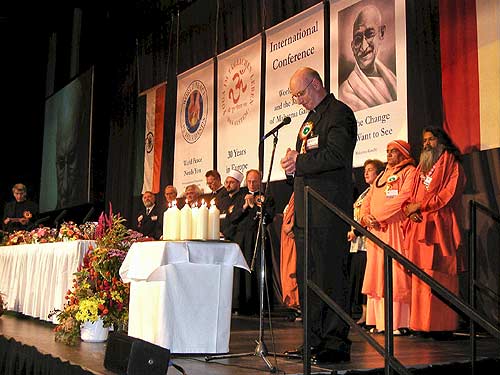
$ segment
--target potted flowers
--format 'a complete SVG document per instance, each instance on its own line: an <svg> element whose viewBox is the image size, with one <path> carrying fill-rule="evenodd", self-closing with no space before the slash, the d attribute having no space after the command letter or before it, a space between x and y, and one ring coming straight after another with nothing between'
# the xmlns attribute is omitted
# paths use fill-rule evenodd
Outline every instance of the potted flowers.
<svg viewBox="0 0 500 375"><path fill-rule="evenodd" d="M56 313L59 323L55 329L55 340L72 345L78 342L81 335L83 340L92 341L105 341L108 329L112 326L114 330L126 330L128 318L129 285L122 282L119 275L119 269L132 242L138 237L136 233L126 229L124 224L125 220L118 215L110 213L108 217L102 213L95 231L95 246L90 248L84 257L82 265L75 274L72 290L68 290L66 297L67 302L63 310ZM97 327L104 327L104 332L100 338L88 338L89 329Z"/></svg>

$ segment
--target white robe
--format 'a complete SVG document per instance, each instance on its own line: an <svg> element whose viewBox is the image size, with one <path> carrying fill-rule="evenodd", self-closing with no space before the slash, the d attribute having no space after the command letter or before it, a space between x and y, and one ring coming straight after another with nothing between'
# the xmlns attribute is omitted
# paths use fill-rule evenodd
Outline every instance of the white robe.
<svg viewBox="0 0 500 375"><path fill-rule="evenodd" d="M339 86L339 99L351 107L352 111L357 111L393 101L397 99L397 82L395 74L381 62L375 59L375 67L380 76L374 77L369 77L365 75L356 63L355 67L346 80Z"/></svg>

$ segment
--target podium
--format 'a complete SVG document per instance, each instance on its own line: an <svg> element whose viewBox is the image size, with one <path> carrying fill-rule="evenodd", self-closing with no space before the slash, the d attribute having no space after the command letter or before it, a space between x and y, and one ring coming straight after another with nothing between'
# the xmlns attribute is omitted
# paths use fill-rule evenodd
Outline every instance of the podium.
<svg viewBox="0 0 500 375"><path fill-rule="evenodd" d="M225 353L229 351L229 336L230 332L233 274L233 267L238 267L249 271L248 266L237 244L219 241L156 241L152 242L133 243L120 269L120 275L124 282L131 282L128 334L168 349L173 353Z"/></svg>

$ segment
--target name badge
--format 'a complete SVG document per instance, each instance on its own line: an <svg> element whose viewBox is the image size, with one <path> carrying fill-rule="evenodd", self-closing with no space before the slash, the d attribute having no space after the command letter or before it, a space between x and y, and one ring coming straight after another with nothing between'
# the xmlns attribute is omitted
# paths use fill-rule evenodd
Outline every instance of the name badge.
<svg viewBox="0 0 500 375"><path fill-rule="evenodd" d="M398 195L398 190L396 189L390 189L392 190L387 190L386 193L386 197L394 197Z"/></svg>
<svg viewBox="0 0 500 375"><path fill-rule="evenodd" d="M151 219L153 221L157 221L158 217L159 216L152 216Z"/></svg>
<svg viewBox="0 0 500 375"><path fill-rule="evenodd" d="M224 214L220 214L220 220L222 220L226 218L226 213L222 213Z"/></svg>
<svg viewBox="0 0 500 375"><path fill-rule="evenodd" d="M424 185L427 187L429 186L432 180L432 177L431 176L427 176L424 181Z"/></svg>
<svg viewBox="0 0 500 375"><path fill-rule="evenodd" d="M307 138L306 145L306 149L307 151L311 150L316 149L319 147L319 136L315 136L308 139Z"/></svg>

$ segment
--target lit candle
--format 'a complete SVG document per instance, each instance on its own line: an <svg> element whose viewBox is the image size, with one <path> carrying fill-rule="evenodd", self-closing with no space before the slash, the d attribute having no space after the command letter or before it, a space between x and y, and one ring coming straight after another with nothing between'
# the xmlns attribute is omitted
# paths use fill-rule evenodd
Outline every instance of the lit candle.
<svg viewBox="0 0 500 375"><path fill-rule="evenodd" d="M220 237L220 212L216 205L215 204L215 200L212 200L208 214L208 239L211 240L218 240Z"/></svg>
<svg viewBox="0 0 500 375"><path fill-rule="evenodd" d="M197 228L199 209L196 205L192 204L194 205L191 207L192 218L191 223L191 234L190 239L197 239L198 237L197 232Z"/></svg>
<svg viewBox="0 0 500 375"><path fill-rule="evenodd" d="M198 211L197 230L197 234L196 239L200 239L205 240L208 238L208 208L206 203L204 199L203 202L201 206L199 207Z"/></svg>
<svg viewBox="0 0 500 375"><path fill-rule="evenodd" d="M183 240L188 240L192 238L192 215L191 208L188 203L187 205L187 201L186 199L186 203L184 206L181 210L181 214L180 235L180 239Z"/></svg>
<svg viewBox="0 0 500 375"><path fill-rule="evenodd" d="M166 212L166 223L164 221L164 230L166 229L166 238L164 237L165 240L179 240L180 236L180 212L177 206L175 200ZM165 227L166 224L166 228Z"/></svg>
<svg viewBox="0 0 500 375"><path fill-rule="evenodd" d="M171 206L171 203L169 203L168 206L163 215L163 227L162 238L163 240L167 240L168 234L168 219L169 213L168 211Z"/></svg>

